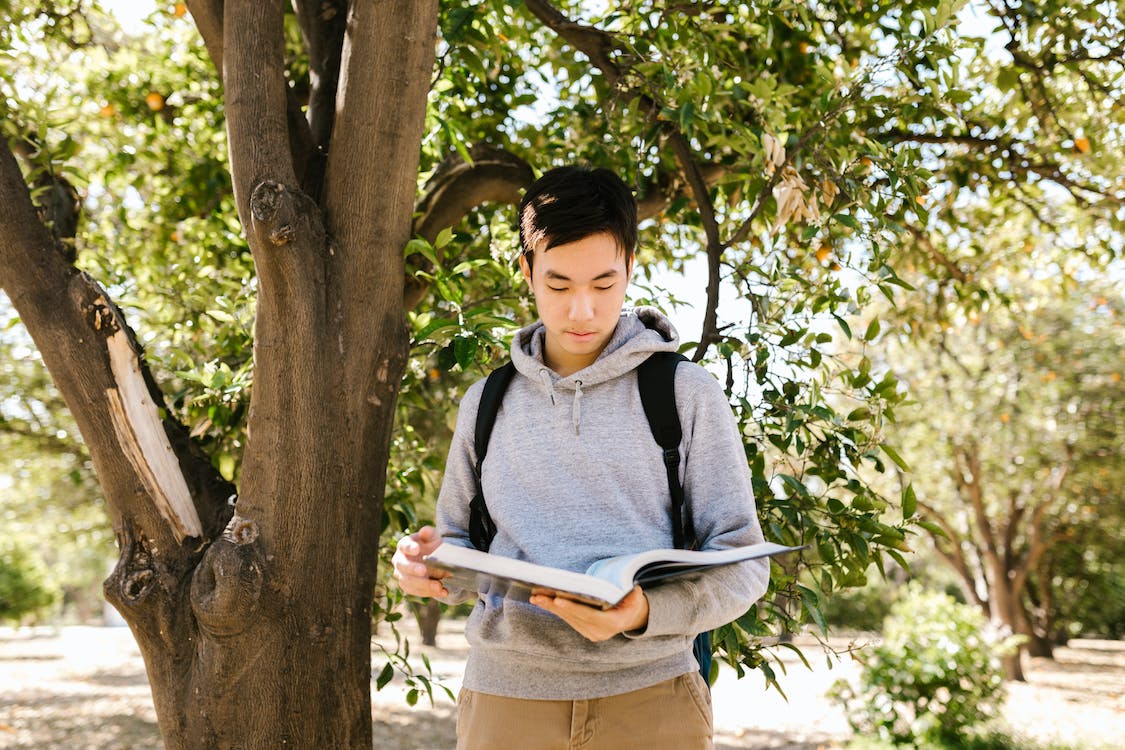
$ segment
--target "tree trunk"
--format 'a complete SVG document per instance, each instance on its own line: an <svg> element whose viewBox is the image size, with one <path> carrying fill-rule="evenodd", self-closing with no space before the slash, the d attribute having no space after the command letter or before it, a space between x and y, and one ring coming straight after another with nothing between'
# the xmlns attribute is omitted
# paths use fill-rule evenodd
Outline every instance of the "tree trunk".
<svg viewBox="0 0 1125 750"><path fill-rule="evenodd" d="M1012 634L1022 634L1025 629L1022 625L1022 618L1018 610L1020 603L1016 594L1012 589L1010 577L1007 568L998 560L992 559L989 566L989 590L993 605L991 609L994 624L999 625ZM1022 668L1021 654L1023 650L1022 646L1002 659L1006 678L1010 680L1024 682L1025 678Z"/></svg>
<svg viewBox="0 0 1125 750"><path fill-rule="evenodd" d="M254 345L255 376L238 497L168 414L135 338L105 291L75 267L38 218L11 150L0 147L0 282L25 324L83 434L104 492L119 544L119 563L105 583L105 594L128 622L144 657L165 747L173 750L202 748L371 750L370 631L379 524L395 404L409 346L403 311L403 248L410 237L425 106L434 54L437 2L351 4L338 58L340 91L352 92L335 114L320 203L301 188L308 125L294 111L286 78L281 0L198 0L190 9L223 76L235 198L257 269L259 283Z"/></svg>
<svg viewBox="0 0 1125 750"><path fill-rule="evenodd" d="M427 599L423 602L411 601L410 606L418 625L422 638L423 645L432 646L437 646L437 634L442 612L440 604L432 599Z"/></svg>

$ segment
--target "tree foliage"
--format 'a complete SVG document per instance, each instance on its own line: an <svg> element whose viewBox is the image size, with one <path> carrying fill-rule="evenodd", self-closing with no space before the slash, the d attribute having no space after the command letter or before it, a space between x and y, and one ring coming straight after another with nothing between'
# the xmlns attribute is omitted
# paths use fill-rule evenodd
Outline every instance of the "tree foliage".
<svg viewBox="0 0 1125 750"><path fill-rule="evenodd" d="M715 639L733 664L760 668L773 680L762 639L812 622L823 627L823 597L863 582L870 565L903 564L919 506L912 487L890 492L873 475L907 469L910 452L885 438L907 392L876 351L889 329L920 340L959 315L990 315L1007 291L991 269L1033 267L1037 257L989 239L1014 218L1058 249L1064 274L1071 256L1093 270L1113 263L1122 250L1121 22L1111 3L958 3L942 0L860 3L546 2L542 0L417 3L394 18L402 34L370 29L361 3L248 5L201 0L154 13L141 33L123 36L92 2L8 5L0 77L4 133L60 254L100 283L138 340L167 431L195 478L191 495L205 526L200 548L171 567L192 571L220 538L233 499L260 522L237 549L279 549L278 529L316 529L288 518L340 519L339 537L308 539L297 551L345 548L332 564L429 517L456 394L500 358L513 325L533 315L516 282L513 204L534 175L553 165L582 160L617 170L635 187L643 214L637 301L672 305L660 275L703 266L699 330L683 331L686 351L723 377L743 434L767 537L810 549L774 576L771 595ZM437 34L426 86L407 87L405 60L378 57L388 49ZM109 471L99 472L123 549L131 543L121 519L152 525ZM0 281L24 319L33 301L17 294L28 268L0 256ZM355 482L389 453L386 490ZM258 446L287 446L292 477L264 470L280 458ZM400 369L387 393L365 394L366 378ZM403 178L414 189L409 227L400 221ZM422 126L416 143L403 131L416 107ZM277 250L313 246L294 266ZM372 437L389 413L397 420L387 440ZM292 198L299 221L278 220ZM403 306L393 314L385 304L402 290ZM398 350L404 317L410 349ZM73 368L55 364L56 382Z"/></svg>
<svg viewBox="0 0 1125 750"><path fill-rule="evenodd" d="M1121 604L1119 587L1109 582L1118 573L1122 541L1118 521L1124 509L1119 456L1125 443L1121 351L1125 338L1121 320L1125 294L1119 279L1096 278L1088 268L1074 271L1074 279L1056 277L1046 265L1033 272L996 271L996 294L981 309L961 313L931 336L897 336L888 353L917 403L903 414L894 431L914 458L912 479L919 492L918 504L937 552L958 576L967 599L980 605L993 619L1028 637L1035 654L1050 654L1050 644L1085 629L1091 613L1074 595L1096 589L1101 613L1093 618L1112 632L1120 628ZM1036 247L1033 252L1054 256L1054 248Z"/></svg>

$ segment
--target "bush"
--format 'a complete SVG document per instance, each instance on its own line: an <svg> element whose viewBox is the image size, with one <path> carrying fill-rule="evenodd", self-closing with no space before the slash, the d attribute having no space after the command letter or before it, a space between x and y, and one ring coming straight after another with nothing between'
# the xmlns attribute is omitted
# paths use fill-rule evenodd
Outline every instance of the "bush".
<svg viewBox="0 0 1125 750"><path fill-rule="evenodd" d="M1017 639L994 632L977 608L960 604L945 593L926 592L912 583L904 597L891 607L891 613L884 622L882 643L869 652L856 655L862 662L859 688L838 680L830 694L843 704L853 731L897 744L917 744L921 741L947 742L968 736L969 728L995 716L1003 697L1003 670L1000 658L1015 648Z"/></svg>
<svg viewBox="0 0 1125 750"><path fill-rule="evenodd" d="M0 547L0 621L18 621L26 615L49 606L55 599L55 593L47 587L40 572L22 548L15 546Z"/></svg>
<svg viewBox="0 0 1125 750"><path fill-rule="evenodd" d="M879 630L891 607L895 589L892 584L879 578L872 578L863 587L842 589L832 593L823 606L822 612L832 631L847 630L872 632Z"/></svg>

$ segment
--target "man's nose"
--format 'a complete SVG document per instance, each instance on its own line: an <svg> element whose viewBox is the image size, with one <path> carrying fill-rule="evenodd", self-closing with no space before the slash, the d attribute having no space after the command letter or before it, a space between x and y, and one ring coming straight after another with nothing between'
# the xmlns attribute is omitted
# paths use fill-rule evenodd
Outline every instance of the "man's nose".
<svg viewBox="0 0 1125 750"><path fill-rule="evenodd" d="M570 319L578 321L589 320L594 317L594 303L593 296L584 292L576 292L571 301L570 312Z"/></svg>

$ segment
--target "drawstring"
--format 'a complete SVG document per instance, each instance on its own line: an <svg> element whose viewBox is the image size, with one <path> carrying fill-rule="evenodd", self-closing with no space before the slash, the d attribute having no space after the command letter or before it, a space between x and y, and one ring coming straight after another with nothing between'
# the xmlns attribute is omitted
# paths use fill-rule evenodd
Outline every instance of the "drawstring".
<svg viewBox="0 0 1125 750"><path fill-rule="evenodd" d="M572 419L575 430L575 434L578 435L581 416L582 381L575 381L575 394L572 411Z"/></svg>
<svg viewBox="0 0 1125 750"><path fill-rule="evenodd" d="M572 420L576 435L579 434L579 430L581 415L582 381L575 381L575 396L572 409ZM556 397L550 372L547 368L540 368L538 372L541 382L549 397L552 406L556 406Z"/></svg>
<svg viewBox="0 0 1125 750"><path fill-rule="evenodd" d="M549 397L552 407L556 404L555 394L549 370L545 368L540 368L539 373L540 379Z"/></svg>

